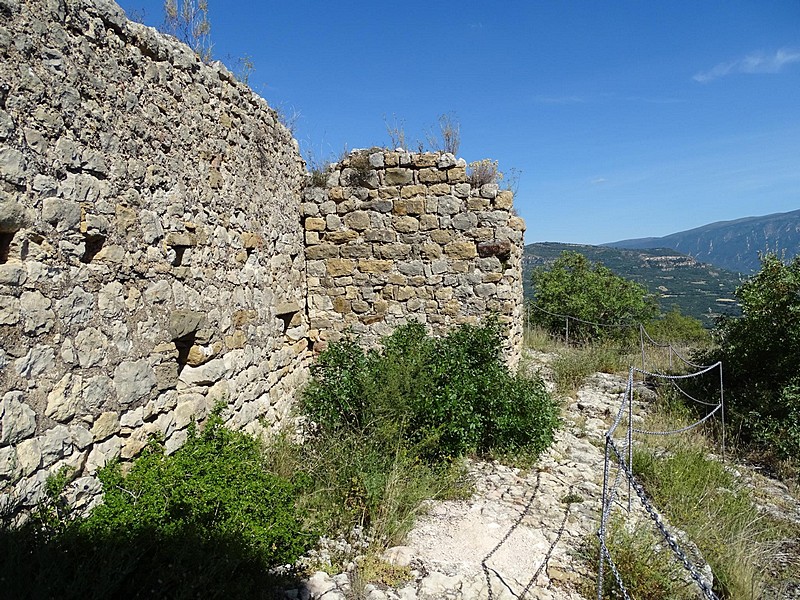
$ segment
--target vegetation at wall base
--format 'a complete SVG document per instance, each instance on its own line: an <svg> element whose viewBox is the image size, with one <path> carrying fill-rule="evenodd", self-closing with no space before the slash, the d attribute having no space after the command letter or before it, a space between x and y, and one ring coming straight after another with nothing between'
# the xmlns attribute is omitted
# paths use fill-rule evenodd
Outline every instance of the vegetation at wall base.
<svg viewBox="0 0 800 600"><path fill-rule="evenodd" d="M276 568L294 564L324 533L331 538L364 530L374 553L402 541L426 499L463 497L471 491L464 475L463 456L473 453L532 462L551 442L558 414L540 380L511 376L501 359L501 328L495 319L480 326L462 326L443 339L430 338L418 322L397 329L380 350L365 351L349 339L330 345L313 368L314 377L304 395L304 442L296 443L297 432L284 432L265 446L250 435L225 428L218 406L200 431L192 424L185 445L170 456L153 440L132 464L110 463L99 472L105 497L86 517L72 513L62 496L70 474L62 470L48 481L48 497L29 521L15 528L8 518L0 523L0 591L13 598L226 598L230 597L269 598L287 585L276 576ZM403 572L387 571L373 555L360 566L358 577L403 578ZM340 569L355 555L335 556L327 568Z"/></svg>
<svg viewBox="0 0 800 600"><path fill-rule="evenodd" d="M441 338L427 336L423 324L412 322L400 327L384 341L383 348L365 352L352 340L346 339L331 345L312 368L313 378L303 397L303 410L326 431L357 431L380 440L388 440L393 448L399 439L409 452L431 464L442 464L471 452L484 456L524 453L535 457L550 445L557 420L557 410L546 392L542 380L511 375L501 359L501 329L496 319L489 319L482 327L464 325Z"/></svg>
<svg viewBox="0 0 800 600"><path fill-rule="evenodd" d="M8 597L21 598L161 598L270 597L277 579L270 574L274 567L294 562L318 537L298 510L294 499L308 482L301 471L286 479L267 471L259 443L249 435L223 428L218 409L208 420L201 434L192 427L185 445L168 457L158 443L152 442L126 473L116 461L99 471L105 499L85 517L69 514L60 497L65 478L50 485L50 495L36 514L18 529L6 523L0 533L4 559L0 568L0 584Z"/></svg>

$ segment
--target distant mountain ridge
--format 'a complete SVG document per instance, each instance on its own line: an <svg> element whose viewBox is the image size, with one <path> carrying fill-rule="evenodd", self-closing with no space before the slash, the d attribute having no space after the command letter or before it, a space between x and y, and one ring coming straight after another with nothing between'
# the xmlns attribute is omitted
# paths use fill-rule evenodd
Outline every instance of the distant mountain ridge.
<svg viewBox="0 0 800 600"><path fill-rule="evenodd" d="M699 262L691 256L681 254L669 249L620 249L611 247L545 242L526 245L523 254L523 279L526 298L532 297L531 274L534 268L551 264L565 250L579 252L594 262L600 262L617 274L642 284L657 298L663 312L669 311L676 304L683 314L698 318L707 327L713 326L716 317L722 314L738 314L739 308L733 293L743 279L740 274Z"/></svg>
<svg viewBox="0 0 800 600"><path fill-rule="evenodd" d="M788 212L716 222L689 230L675 233L665 236L623 240L604 244L604 246L626 249L667 248L692 256L701 262L709 263L729 270L748 274L758 271L760 267L759 252L774 251L788 259L800 254L800 210Z"/></svg>

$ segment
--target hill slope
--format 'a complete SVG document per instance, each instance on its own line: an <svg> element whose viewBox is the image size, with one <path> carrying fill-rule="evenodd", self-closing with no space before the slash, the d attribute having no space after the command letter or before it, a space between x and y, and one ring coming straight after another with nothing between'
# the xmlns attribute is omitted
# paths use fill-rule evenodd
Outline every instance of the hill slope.
<svg viewBox="0 0 800 600"><path fill-rule="evenodd" d="M526 245L523 257L523 273L526 298L532 297L530 279L533 268L551 263L565 250L577 251L596 263L600 262L619 275L642 284L658 298L662 311L666 312L676 305L680 307L682 313L700 319L707 328L713 325L715 317L721 314L737 314L738 307L734 300L734 291L741 282L741 275L699 262L692 257L667 249L651 249L639 250L621 249L604 246L578 245L547 242Z"/></svg>
<svg viewBox="0 0 800 600"><path fill-rule="evenodd" d="M800 210L712 223L704 226L658 238L648 238L630 239L604 244L611 247L629 249L658 248L669 248L682 253L691 255L701 262L706 262L727 269L744 273L755 273L760 267L758 253L767 250L785 252L785 258L789 259L800 253Z"/></svg>

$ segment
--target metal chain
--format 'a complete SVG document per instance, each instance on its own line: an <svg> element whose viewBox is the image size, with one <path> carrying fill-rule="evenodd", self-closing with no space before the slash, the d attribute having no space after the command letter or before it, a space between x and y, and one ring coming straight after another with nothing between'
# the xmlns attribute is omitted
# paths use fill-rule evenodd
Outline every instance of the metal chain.
<svg viewBox="0 0 800 600"><path fill-rule="evenodd" d="M640 434L662 436L670 435L685 432L695 428L702 424L722 408L722 404L718 404L714 409L704 417L696 422L685 427L673 430L661 431L649 431L636 428L632 428L632 431Z"/></svg>
<svg viewBox="0 0 800 600"><path fill-rule="evenodd" d="M688 399L694 402L702 405L711 406L715 406L719 405L719 402L715 403L711 403L699 400L695 398L690 395L678 385L675 381L671 381L673 387L677 389L680 393Z"/></svg>
<svg viewBox="0 0 800 600"><path fill-rule="evenodd" d="M554 317L562 318L594 326L614 328L631 328L639 326L639 323L621 324L598 323L584 320L573 316L560 314L551 312L536 305L531 303L529 306L539 311Z"/></svg>
<svg viewBox="0 0 800 600"><path fill-rule="evenodd" d="M701 589L705 597L709 600L719 600L704 578L697 571L674 537L665 526L659 514L652 506L646 493L626 464L622 454L611 439L607 438L608 445L614 452L620 467L624 472L640 499L644 508L657 527L670 548Z"/></svg>
<svg viewBox="0 0 800 600"><path fill-rule="evenodd" d="M489 567L486 563L508 539L518 527L530 509L535 499L539 489L541 480L541 472L537 472L536 481L532 494L519 516L496 546L485 556L481 562L482 569L484 572L487 583L488 595L488 600L494 600L494 598L489 571Z"/></svg>

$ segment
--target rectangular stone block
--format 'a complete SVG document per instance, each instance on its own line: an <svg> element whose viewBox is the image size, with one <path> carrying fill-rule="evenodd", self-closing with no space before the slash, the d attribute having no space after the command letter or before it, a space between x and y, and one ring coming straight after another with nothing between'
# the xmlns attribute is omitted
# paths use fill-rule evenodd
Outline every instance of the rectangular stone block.
<svg viewBox="0 0 800 600"><path fill-rule="evenodd" d="M309 260L326 259L339 257L339 247L331 244L321 244L305 248L306 258Z"/></svg>
<svg viewBox="0 0 800 600"><path fill-rule="evenodd" d="M305 219L305 227L306 231L324 231L326 227L326 223L325 219L317 217L309 217Z"/></svg>
<svg viewBox="0 0 800 600"><path fill-rule="evenodd" d="M467 181L466 167L455 167L447 170L447 181L451 183L462 183Z"/></svg>
<svg viewBox="0 0 800 600"><path fill-rule="evenodd" d="M352 272L355 263L350 259L333 258L326 261L326 268L328 276L333 277L348 275Z"/></svg>
<svg viewBox="0 0 800 600"><path fill-rule="evenodd" d="M341 231L329 231L324 234L324 241L333 244L341 244L353 241L358 238L357 232L350 230L345 230Z"/></svg>
<svg viewBox="0 0 800 600"><path fill-rule="evenodd" d="M396 168L387 168L384 177L384 182L386 186L405 185L413 183L413 173L411 170L403 168Z"/></svg>
<svg viewBox="0 0 800 600"><path fill-rule="evenodd" d="M451 186L446 183L439 183L428 186L428 191L430 194L439 195L446 195L451 193Z"/></svg>
<svg viewBox="0 0 800 600"><path fill-rule="evenodd" d="M424 198L418 197L414 198L406 198L398 200L394 202L393 213L397 215L418 215L425 212L425 203Z"/></svg>
<svg viewBox="0 0 800 600"><path fill-rule="evenodd" d="M426 169L421 169L418 175L420 183L438 183L447 181L448 171L441 171L436 168L428 168Z"/></svg>
<svg viewBox="0 0 800 600"><path fill-rule="evenodd" d="M424 195L428 192L427 186L418 184L413 185L409 185L401 187L401 197L408 198L416 196Z"/></svg>

